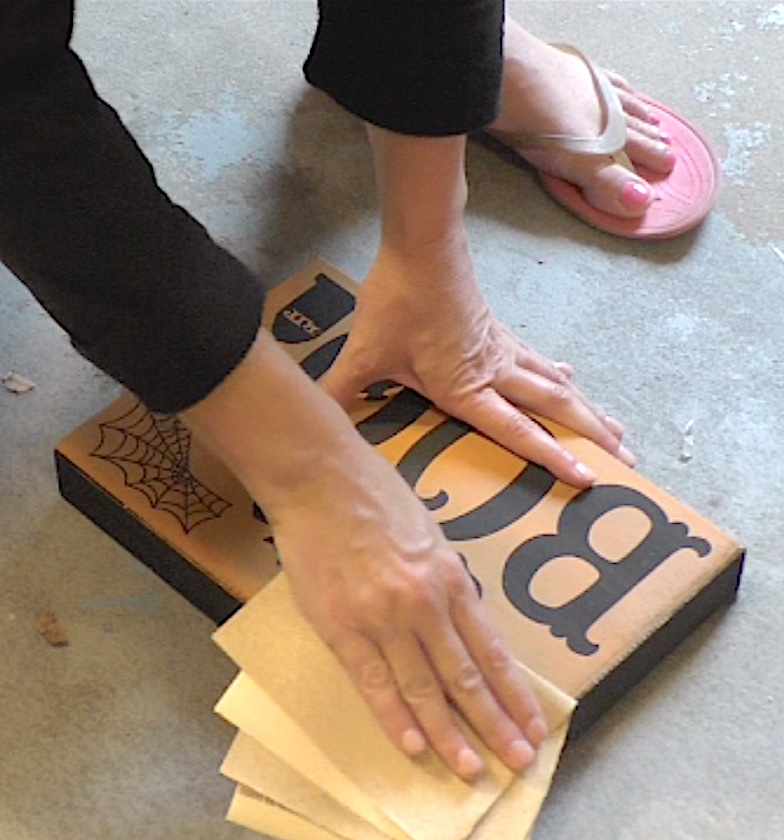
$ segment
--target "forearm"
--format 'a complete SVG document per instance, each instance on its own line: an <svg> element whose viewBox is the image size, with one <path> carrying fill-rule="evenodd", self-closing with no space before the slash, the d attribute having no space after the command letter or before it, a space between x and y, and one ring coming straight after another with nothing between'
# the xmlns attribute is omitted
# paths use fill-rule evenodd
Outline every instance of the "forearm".
<svg viewBox="0 0 784 840"><path fill-rule="evenodd" d="M382 225L382 241L385 246L407 251L462 232L467 192L465 173L465 135L437 138L407 136L369 125L367 130L373 152Z"/></svg>
<svg viewBox="0 0 784 840"><path fill-rule="evenodd" d="M73 343L86 357L133 391L153 410L176 411L204 396L238 363L257 333L264 290L248 270L212 240L202 226L168 198L157 185L153 169L116 114L96 93L79 58L69 48L72 6L69 0L2 0L0 12L0 257L71 336Z"/></svg>
<svg viewBox="0 0 784 840"><path fill-rule="evenodd" d="M341 475L346 482L360 469L360 460L368 455L369 448L356 431L344 411L319 388L284 352L266 330L261 330L244 359L206 398L182 413L183 419L209 448L229 467L263 509L274 526L276 510L332 492L327 477Z"/></svg>

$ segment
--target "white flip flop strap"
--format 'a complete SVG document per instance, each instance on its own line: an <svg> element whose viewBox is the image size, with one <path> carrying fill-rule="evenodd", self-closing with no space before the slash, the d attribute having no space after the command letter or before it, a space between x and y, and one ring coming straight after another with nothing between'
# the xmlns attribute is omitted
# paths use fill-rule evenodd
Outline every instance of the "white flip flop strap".
<svg viewBox="0 0 784 840"><path fill-rule="evenodd" d="M626 118L620 100L606 74L581 52L572 46L564 44L554 44L558 49L578 56L587 66L592 76L605 116L605 125L603 130L598 136L586 137L569 135L516 132L490 132L503 142L505 138L509 138L517 148L534 149L554 149L587 155L619 155L619 161L626 166L628 159L623 152L627 137L627 129Z"/></svg>

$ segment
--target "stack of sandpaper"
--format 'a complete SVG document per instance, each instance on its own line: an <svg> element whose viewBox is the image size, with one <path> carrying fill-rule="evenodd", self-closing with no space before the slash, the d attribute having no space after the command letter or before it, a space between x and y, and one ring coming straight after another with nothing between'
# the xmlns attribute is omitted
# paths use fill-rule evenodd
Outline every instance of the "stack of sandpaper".
<svg viewBox="0 0 784 840"><path fill-rule="evenodd" d="M282 574L215 633L214 639L242 669L217 706L217 712L239 729L221 772L238 784L227 818L252 829L285 840L485 840L526 840L547 792L566 734L575 701L534 675L528 675L548 718L552 734L541 748L534 766L517 777L492 756L465 724L465 732L486 760L489 769L472 785L457 778L432 751L413 761L404 755L389 740L334 657L299 614L291 598L286 577Z"/></svg>

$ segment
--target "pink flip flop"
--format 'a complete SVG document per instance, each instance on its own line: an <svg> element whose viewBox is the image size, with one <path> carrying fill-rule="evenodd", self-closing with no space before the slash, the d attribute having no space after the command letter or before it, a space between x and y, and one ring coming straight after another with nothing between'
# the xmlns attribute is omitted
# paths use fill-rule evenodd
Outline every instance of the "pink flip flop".
<svg viewBox="0 0 784 840"><path fill-rule="evenodd" d="M595 228L617 236L645 240L667 239L681 235L699 225L715 206L720 190L720 164L708 141L696 127L664 105L648 97L640 96L659 120L661 129L670 135L672 149L676 157L676 164L669 174L659 174L638 166L634 169L654 189L655 199L643 216L633 219L622 218L597 209L587 202L579 188L569 182L540 172L539 177L545 189L554 200ZM625 166L632 168L623 150L626 138L626 122L620 101L605 74L574 48L562 44L558 47L579 55L590 69L606 115L605 129L600 136L593 138L568 137L559 135L513 135L493 134L506 145L526 146L530 148L555 148L580 154L613 155Z"/></svg>

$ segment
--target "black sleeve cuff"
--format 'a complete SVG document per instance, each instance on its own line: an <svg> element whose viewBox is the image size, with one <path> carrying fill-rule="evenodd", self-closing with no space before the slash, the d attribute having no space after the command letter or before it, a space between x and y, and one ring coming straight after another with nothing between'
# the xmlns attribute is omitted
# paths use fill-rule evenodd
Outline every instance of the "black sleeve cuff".
<svg viewBox="0 0 784 840"><path fill-rule="evenodd" d="M319 25L305 68L306 79L355 115L368 122L406 135L445 136L477 131L494 120L499 110L502 63L503 0L321 0Z"/></svg>

